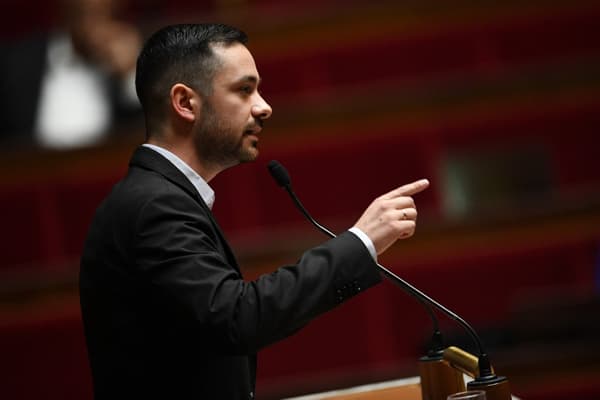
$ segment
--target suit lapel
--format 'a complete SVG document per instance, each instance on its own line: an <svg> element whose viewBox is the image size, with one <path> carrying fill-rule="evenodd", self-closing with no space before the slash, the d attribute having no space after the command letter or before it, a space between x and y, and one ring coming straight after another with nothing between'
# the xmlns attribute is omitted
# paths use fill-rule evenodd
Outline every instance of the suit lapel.
<svg viewBox="0 0 600 400"><path fill-rule="evenodd" d="M212 213L196 189L186 176L167 159L155 151L146 147L140 146L135 151L130 161L129 165L151 170L157 172L176 185L180 187L188 194L193 197L209 218L219 238L226 257L234 268L241 274L236 258Z"/></svg>

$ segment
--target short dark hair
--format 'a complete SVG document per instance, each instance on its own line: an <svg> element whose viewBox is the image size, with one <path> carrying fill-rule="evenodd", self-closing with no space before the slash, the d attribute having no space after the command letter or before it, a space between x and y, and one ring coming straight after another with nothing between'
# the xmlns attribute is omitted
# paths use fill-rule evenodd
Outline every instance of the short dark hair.
<svg viewBox="0 0 600 400"><path fill-rule="evenodd" d="M212 87L212 78L219 64L212 49L211 45L223 45L228 46L235 43L246 45L248 39L246 34L237 28L222 24L179 24L164 27L155 33L146 41L137 60L136 75L136 91L148 121L149 113L160 113L162 104L168 99L170 88L177 83L182 83L199 91L204 95L208 95Z"/></svg>

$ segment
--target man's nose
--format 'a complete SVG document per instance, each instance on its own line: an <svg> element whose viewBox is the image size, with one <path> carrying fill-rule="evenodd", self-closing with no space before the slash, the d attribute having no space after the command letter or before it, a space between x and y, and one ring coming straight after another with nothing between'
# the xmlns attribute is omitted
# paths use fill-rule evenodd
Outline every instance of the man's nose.
<svg viewBox="0 0 600 400"><path fill-rule="evenodd" d="M252 107L252 115L256 118L258 118L262 120L267 119L271 116L272 112L271 106L257 93L257 101Z"/></svg>

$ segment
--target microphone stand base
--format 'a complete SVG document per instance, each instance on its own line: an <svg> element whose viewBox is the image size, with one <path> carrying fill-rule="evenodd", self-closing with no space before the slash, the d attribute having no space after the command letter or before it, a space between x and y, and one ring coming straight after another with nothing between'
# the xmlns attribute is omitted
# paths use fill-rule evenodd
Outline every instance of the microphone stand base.
<svg viewBox="0 0 600 400"><path fill-rule="evenodd" d="M506 377L498 376L494 376L488 379L484 378L477 378L467 384L467 390L482 390L486 392L486 400L511 400L511 393L508 379Z"/></svg>

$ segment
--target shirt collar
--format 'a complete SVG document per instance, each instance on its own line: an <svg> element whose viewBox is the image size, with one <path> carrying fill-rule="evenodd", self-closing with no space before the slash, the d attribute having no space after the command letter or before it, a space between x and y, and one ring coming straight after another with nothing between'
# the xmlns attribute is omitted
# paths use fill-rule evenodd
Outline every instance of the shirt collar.
<svg viewBox="0 0 600 400"><path fill-rule="evenodd" d="M159 146L146 143L141 146L147 147L159 153L169 161L177 168L181 171L196 189L211 211L215 200L215 194L213 190L204 179L187 164L177 156L171 152Z"/></svg>

